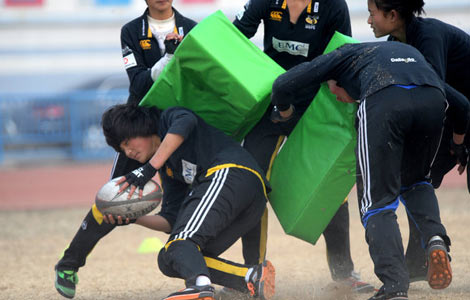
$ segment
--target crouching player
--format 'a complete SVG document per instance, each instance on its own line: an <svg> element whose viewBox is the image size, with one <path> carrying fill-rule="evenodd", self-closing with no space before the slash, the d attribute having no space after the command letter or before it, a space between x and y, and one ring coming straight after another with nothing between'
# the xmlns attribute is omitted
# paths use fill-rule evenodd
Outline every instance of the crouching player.
<svg viewBox="0 0 470 300"><path fill-rule="evenodd" d="M373 270L383 285L371 299L408 299L409 277L406 266L402 241L395 212L401 199L422 234L426 247L428 262L427 279L432 288L445 288L451 283L452 275L448 254L450 242L440 218L437 199L429 178L430 169L440 141L447 106L443 84L432 68L415 48L405 44L394 42L347 44L330 53L294 67L277 78L273 86L272 103L278 107L281 119L288 119L292 112L291 106L298 91L307 86L327 81L331 90L339 101L354 103L356 98L360 100L357 116L358 134L356 154L357 166L357 188L361 220L365 230L370 254L375 266Z"/></svg>
<svg viewBox="0 0 470 300"><path fill-rule="evenodd" d="M159 171L164 192L160 214L140 217L136 220L137 224L156 230L170 233L169 239L158 255L158 265L164 275L185 279L186 289L168 295L167 300L188 299L214 299L214 288L210 285L214 283L248 293L257 298L270 299L274 294L275 270L271 263L265 260L261 264L252 266L237 264L217 257L221 254L258 223L265 209L269 187L267 180L254 159L238 144L219 130L207 124L192 112L184 108L174 107L160 113L156 108L126 105L115 105L105 112L102 119L103 130L108 144L128 157L145 164L127 175L121 181L123 190L131 184L131 192L141 192L144 185ZM110 222L128 223L131 220L111 219L109 215L106 219Z"/></svg>

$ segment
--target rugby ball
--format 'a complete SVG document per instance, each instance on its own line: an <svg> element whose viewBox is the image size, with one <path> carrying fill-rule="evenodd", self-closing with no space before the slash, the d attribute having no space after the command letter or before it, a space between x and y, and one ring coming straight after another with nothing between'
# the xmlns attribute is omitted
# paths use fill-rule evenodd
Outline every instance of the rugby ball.
<svg viewBox="0 0 470 300"><path fill-rule="evenodd" d="M95 199L96 206L101 213L105 215L111 215L115 218L120 215L123 219L128 218L132 220L147 214L156 208L160 204L163 194L160 186L155 181L151 180L144 186L142 198L139 198L139 193L137 189L128 200L128 198L130 187L119 194L120 185L115 184L123 177L119 177L113 179L105 184L98 192Z"/></svg>

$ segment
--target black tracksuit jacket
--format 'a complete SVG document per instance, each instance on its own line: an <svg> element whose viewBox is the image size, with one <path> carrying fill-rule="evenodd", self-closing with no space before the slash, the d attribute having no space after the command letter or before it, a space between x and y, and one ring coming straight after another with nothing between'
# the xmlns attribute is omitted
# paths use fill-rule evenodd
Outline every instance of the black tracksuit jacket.
<svg viewBox="0 0 470 300"><path fill-rule="evenodd" d="M151 76L151 69L156 62L160 60L162 56L159 46L150 29L147 19L148 13L148 8L143 15L131 21L123 26L121 30L121 38L122 54L125 62L126 69L130 82L128 103L139 103L151 87L153 83ZM181 15L178 11L173 8L175 15L175 32L181 35L185 35L198 23ZM126 63L131 61L136 63Z"/></svg>
<svg viewBox="0 0 470 300"><path fill-rule="evenodd" d="M184 142L168 159L160 170L164 193L160 215L164 217L173 227L182 202L192 187L198 185L201 177L205 177L211 168L222 168L234 165L252 170L259 174L269 193L270 189L269 184L263 172L250 154L236 142L219 130L209 125L190 110L180 107L173 107L164 111L161 115L159 124L158 135L163 140L167 133L177 134L184 137Z"/></svg>
<svg viewBox="0 0 470 300"><path fill-rule="evenodd" d="M286 0L252 0L246 4L243 11L239 13L233 23L247 38L253 38L262 20L264 24L264 52L283 68L287 70L301 63L309 61L323 53L335 31L351 36L351 25L348 7L344 0L312 0L305 10L301 13L296 24L291 23ZM300 100L295 108L299 111L305 111L320 86L313 86L297 95Z"/></svg>
<svg viewBox="0 0 470 300"><path fill-rule="evenodd" d="M299 65L278 77L273 85L272 103L283 110L296 101L296 93L306 86L323 82L332 79L336 80L339 86L343 87L354 99L362 100L384 88L393 85L405 85L432 86L438 88L445 94L443 84L432 68L415 48L408 45L396 42L376 42L373 43L347 44L328 54L320 56L313 60Z"/></svg>

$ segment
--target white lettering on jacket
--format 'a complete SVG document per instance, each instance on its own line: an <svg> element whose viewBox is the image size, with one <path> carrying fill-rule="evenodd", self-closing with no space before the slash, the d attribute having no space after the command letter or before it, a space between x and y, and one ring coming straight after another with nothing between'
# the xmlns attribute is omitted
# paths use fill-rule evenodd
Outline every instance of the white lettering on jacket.
<svg viewBox="0 0 470 300"><path fill-rule="evenodd" d="M414 63L417 61L413 58L407 57L409 58L391 58L391 62L399 62L410 63Z"/></svg>
<svg viewBox="0 0 470 300"><path fill-rule="evenodd" d="M300 56L308 57L309 45L310 44L293 41L289 41L279 40L274 37L272 39L273 48L277 50L279 52L286 52L292 55L302 55Z"/></svg>

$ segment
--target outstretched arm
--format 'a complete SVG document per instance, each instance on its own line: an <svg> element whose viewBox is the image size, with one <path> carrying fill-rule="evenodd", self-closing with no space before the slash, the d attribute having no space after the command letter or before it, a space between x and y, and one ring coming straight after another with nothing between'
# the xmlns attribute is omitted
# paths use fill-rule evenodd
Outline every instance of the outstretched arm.
<svg viewBox="0 0 470 300"><path fill-rule="evenodd" d="M165 232L170 232L171 230L171 226L169 222L163 217L159 215L146 215L141 217L140 217L136 220L136 224L146 227L153 230Z"/></svg>

